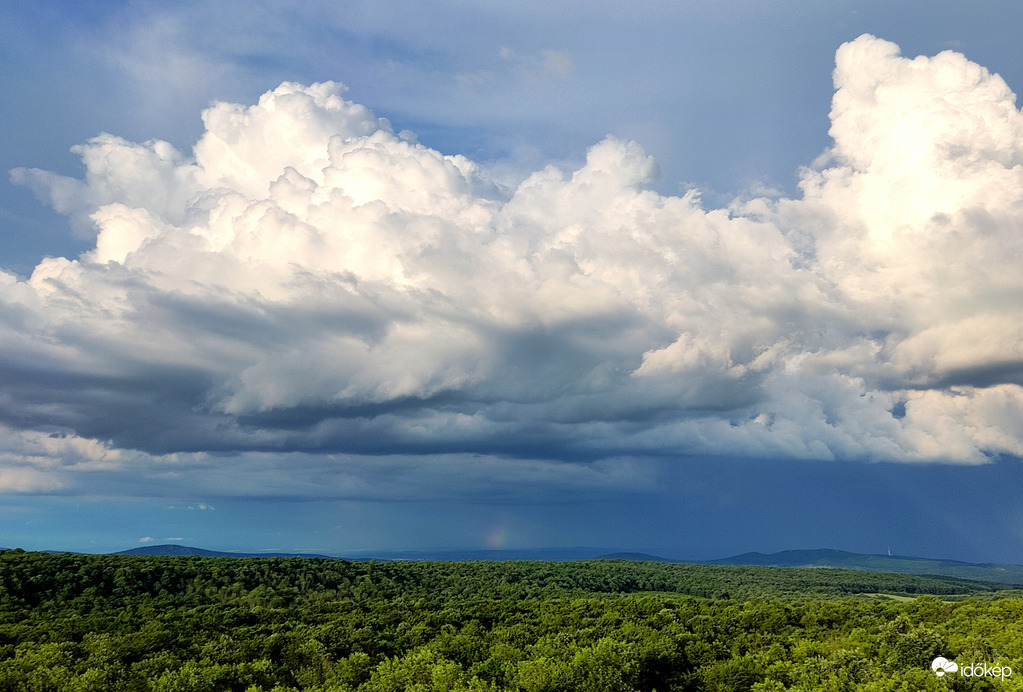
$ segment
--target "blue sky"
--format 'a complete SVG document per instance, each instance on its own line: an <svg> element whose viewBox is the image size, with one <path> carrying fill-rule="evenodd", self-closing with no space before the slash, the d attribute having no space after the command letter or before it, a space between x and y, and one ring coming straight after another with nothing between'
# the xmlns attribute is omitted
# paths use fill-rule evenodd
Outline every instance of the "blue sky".
<svg viewBox="0 0 1023 692"><path fill-rule="evenodd" d="M14 3L2 5L0 139L0 463L0 545L102 551L168 541L219 549L344 552L379 549L593 546L708 559L742 552L822 547L987 561L1023 561L1023 387L1023 119L1014 95L1023 83L1016 3L853 3L654 2L626 9L619 3Z"/></svg>

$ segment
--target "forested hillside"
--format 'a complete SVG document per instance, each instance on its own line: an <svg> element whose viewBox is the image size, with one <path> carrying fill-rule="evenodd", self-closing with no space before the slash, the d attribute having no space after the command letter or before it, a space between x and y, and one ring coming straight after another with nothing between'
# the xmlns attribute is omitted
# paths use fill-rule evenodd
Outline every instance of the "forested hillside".
<svg viewBox="0 0 1023 692"><path fill-rule="evenodd" d="M825 567L867 571L876 571L909 574L944 575L963 579L996 581L1023 586L1023 565L991 563L976 564L953 560L933 559L916 557L853 553L839 550L821 549L817 550L790 550L772 554L750 553L709 561L705 564L726 565L751 565L785 567Z"/></svg>
<svg viewBox="0 0 1023 692"><path fill-rule="evenodd" d="M993 585L952 579L826 570L796 570L601 561L573 563L355 563L342 560L104 556L0 552L0 690L279 691L301 690L379 692L482 690L593 690L813 690L1020 689L1023 672L1004 681L934 675L929 666L935 656L1023 669L1023 601Z"/></svg>

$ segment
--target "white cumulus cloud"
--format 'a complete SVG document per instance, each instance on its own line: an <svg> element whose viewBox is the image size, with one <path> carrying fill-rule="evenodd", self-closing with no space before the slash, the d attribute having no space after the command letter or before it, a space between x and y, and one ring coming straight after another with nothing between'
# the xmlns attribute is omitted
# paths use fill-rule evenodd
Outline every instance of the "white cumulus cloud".
<svg viewBox="0 0 1023 692"><path fill-rule="evenodd" d="M695 192L677 198L652 191L658 166L636 143L609 137L591 147L578 170L544 167L510 190L487 178L478 163L424 147L345 95L339 83L283 84L250 105L215 103L203 115L206 131L189 154L157 140L139 144L103 134L76 148L87 169L84 181L21 168L11 173L59 210L92 225L96 247L75 259L45 259L27 280L0 273L0 371L8 384L0 397L4 436L21 440L0 484L10 490L44 486L24 449L48 429L86 446L75 453L95 461L130 449L156 460L175 454L340 455L421 455L442 460L474 453L506 459L584 461L647 455L721 454L975 463L1000 454L1023 455L1023 118L1006 83L957 53L907 59L890 43L864 35L837 50L830 150L802 173L801 198L740 200L727 209L706 209ZM571 71L568 56L549 51L539 64L554 75Z"/></svg>

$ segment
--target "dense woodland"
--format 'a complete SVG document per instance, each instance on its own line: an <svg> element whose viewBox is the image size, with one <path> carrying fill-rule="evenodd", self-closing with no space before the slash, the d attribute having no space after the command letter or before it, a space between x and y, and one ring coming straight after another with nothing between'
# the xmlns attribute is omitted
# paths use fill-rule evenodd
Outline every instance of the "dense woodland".
<svg viewBox="0 0 1023 692"><path fill-rule="evenodd" d="M411 692L474 690L562 691L697 690L1023 690L1023 593L999 590L999 585L945 578L831 570L703 566L615 561L470 563L366 562L296 558L227 558L104 556L0 551L0 690L292 691ZM1010 666L1015 673L1009 679L936 677L929 664L938 655L960 662Z"/></svg>

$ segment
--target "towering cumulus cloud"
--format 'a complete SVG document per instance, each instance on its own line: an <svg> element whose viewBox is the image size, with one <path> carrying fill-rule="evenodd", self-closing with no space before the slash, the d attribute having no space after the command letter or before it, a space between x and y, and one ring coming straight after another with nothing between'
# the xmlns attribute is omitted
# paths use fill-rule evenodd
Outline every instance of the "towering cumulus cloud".
<svg viewBox="0 0 1023 692"><path fill-rule="evenodd" d="M1005 82L953 52L907 60L894 45L866 35L838 49L832 119L833 147L802 175L802 198L738 200L730 209L706 210L697 195L661 196L649 188L657 166L636 144L609 137L593 146L578 171L545 168L509 191L489 180L472 160L437 152L393 132L386 120L343 98L340 84L283 84L251 106L218 103L203 113L206 131L189 156L158 140L137 144L104 134L75 149L87 167L84 181L21 168L11 174L59 209L96 229L95 248L76 259L46 258L27 280L0 273L0 431L4 445L0 486L16 490L67 487L72 469L246 459L261 469L297 456L348 460L502 458L532 469L584 462L613 476L628 459L707 454L977 463L997 454L1023 455L1023 119Z"/></svg>

